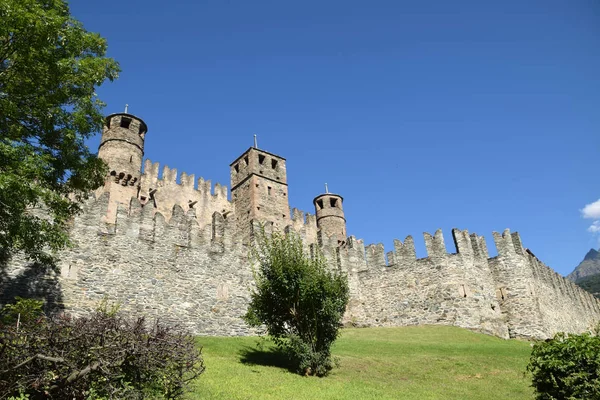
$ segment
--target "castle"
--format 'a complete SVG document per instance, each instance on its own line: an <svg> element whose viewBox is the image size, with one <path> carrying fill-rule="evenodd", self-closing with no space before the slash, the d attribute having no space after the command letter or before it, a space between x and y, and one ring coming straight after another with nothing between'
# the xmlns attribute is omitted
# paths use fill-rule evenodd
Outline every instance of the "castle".
<svg viewBox="0 0 600 400"><path fill-rule="evenodd" d="M490 259L484 237L456 229L452 231L456 253L448 253L441 230L424 236L428 257L417 259L412 236L394 242L394 249L386 254L382 244L364 246L362 241L347 235L342 195L322 193L314 199L315 215L289 208L286 159L253 146L230 163L231 195L229 200L226 187L206 181L184 173L177 178L177 171L165 166L159 178L159 165L146 160L142 167L147 126L142 119L126 112L107 116L98 154L107 163L110 171L105 183L84 206L84 211L71 222L70 233L74 246L60 253L59 269L40 266L29 268L25 259L17 254L0 277L0 302L12 301L15 295L45 298L49 306L63 308L76 315L88 312L104 297L121 302L122 309L181 324L197 335L245 335L254 333L240 318L246 311L253 283L252 268L246 256L254 234L261 225L267 230L291 230L300 235L308 249L320 248L331 265L347 274L352 292L344 322L357 326L395 326L425 324L454 325L502 337L547 338L560 331L583 332L600 320L600 302L590 294L556 273L524 248L518 233L492 233L498 255Z"/></svg>

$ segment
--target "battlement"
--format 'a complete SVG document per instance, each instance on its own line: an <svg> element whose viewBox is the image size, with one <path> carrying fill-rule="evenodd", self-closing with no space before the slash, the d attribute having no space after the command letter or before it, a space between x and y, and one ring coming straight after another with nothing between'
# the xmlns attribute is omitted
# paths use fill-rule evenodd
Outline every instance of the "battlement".
<svg viewBox="0 0 600 400"><path fill-rule="evenodd" d="M145 159L143 174L144 183L150 188L159 188L172 185L176 185L184 189L189 189L197 191L204 196L210 195L227 200L228 194L228 187L217 182L212 189L211 180L205 180L201 177L196 180L194 174L189 174L182 172L178 177L178 172L176 168L171 168L167 165L163 166L162 173L159 178L160 163L153 163L150 159Z"/></svg>
<svg viewBox="0 0 600 400"><path fill-rule="evenodd" d="M291 224L288 226L301 236L302 238L308 245L313 244L317 242L317 235L318 229L317 225L316 216L307 212L295 208L290 209L291 215Z"/></svg>
<svg viewBox="0 0 600 400"><path fill-rule="evenodd" d="M173 208L176 204L183 209L195 209L196 219L200 226L208 224L212 219L212 215L216 212L223 215L228 215L233 212L233 205L228 199L228 190L226 186L216 183L213 188L211 180L205 180L201 177L196 180L195 175L183 172L178 178L178 170L165 165L159 177L160 165L146 159L140 184L139 199L144 204L152 204L156 211L164 215L167 220L171 218Z"/></svg>
<svg viewBox="0 0 600 400"><path fill-rule="evenodd" d="M407 236L403 242L395 238L393 242L394 249L386 253L383 244L371 244L363 246L363 240L356 240L355 236L348 237L346 243L340 247L356 247L358 242L364 247L365 259L368 266L373 267L407 267L416 262L428 261L441 262L445 259L452 256L459 256L463 258L482 260L487 261L489 256L485 238L476 234L471 234L466 230L455 229L451 230L456 252L454 253L449 253L446 247L443 235L442 230L437 230L434 235L424 232L423 234L427 255L425 258L417 258L413 236ZM325 240L321 233L319 242L323 247L339 245L330 237Z"/></svg>
<svg viewBox="0 0 600 400"><path fill-rule="evenodd" d="M149 204L143 205L137 198L131 197L129 205L119 203L114 224L101 221L96 224L91 224L99 235L110 237L119 242L133 242L147 243L155 249L159 249L178 252L185 248L194 249L203 249L211 253L227 251L233 251L242 244L235 240L237 234L234 221L217 212L213 212L209 222L201 226L196 220L196 210L190 207L185 210L177 204L172 207L169 220L160 212L155 210L153 206ZM104 193L98 198L91 201L84 210L86 219L92 216L103 216L110 205L110 194ZM90 223L83 224L89 227Z"/></svg>

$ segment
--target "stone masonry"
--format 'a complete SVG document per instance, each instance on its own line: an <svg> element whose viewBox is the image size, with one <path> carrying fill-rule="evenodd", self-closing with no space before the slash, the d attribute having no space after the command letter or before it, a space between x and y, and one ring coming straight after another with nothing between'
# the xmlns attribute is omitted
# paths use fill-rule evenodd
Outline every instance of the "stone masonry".
<svg viewBox="0 0 600 400"><path fill-rule="evenodd" d="M508 231L492 234L499 255L490 259L485 238L456 228L452 231L455 253L448 253L441 230L424 236L428 257L417 259L412 236L394 242L394 249L386 254L382 244L364 246L362 241L347 235L341 195L322 193L313 200L316 216L289 207L286 159L257 148L250 148L231 163L231 200L226 187L185 173L178 177L177 171L165 166L159 178L159 164L146 160L142 169L143 150L147 127L141 119L131 114L108 115L98 154L107 162L110 171L105 183L84 206L84 211L73 220L70 233L74 246L61 253L58 268L30 267L19 254L11 259L0 275L0 302L12 301L15 295L44 298L49 309L62 309L77 315L88 313L104 297L121 303L123 311L140 313L183 325L197 335L245 335L255 333L240 319L246 310L253 285L252 268L247 256L253 233L262 226L267 230L294 231L302 237L308 249L319 247L328 259L330 266L347 274L352 292L344 322L357 326L396 326L426 324L453 325L502 337L547 338L560 331L581 332L589 329L600 320L600 302L590 294L556 273L522 245L519 235Z"/></svg>

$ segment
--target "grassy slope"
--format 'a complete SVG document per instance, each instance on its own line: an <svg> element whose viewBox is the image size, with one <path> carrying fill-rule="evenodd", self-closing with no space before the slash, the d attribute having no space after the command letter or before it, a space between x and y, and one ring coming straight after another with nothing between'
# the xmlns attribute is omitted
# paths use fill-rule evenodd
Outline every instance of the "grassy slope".
<svg viewBox="0 0 600 400"><path fill-rule="evenodd" d="M533 393L524 374L531 348L529 342L509 341L452 327L434 326L414 327L354 329L345 329L334 347L334 355L339 357L341 365L325 378L303 377L289 372L285 367L285 361L275 353L256 350L257 338L198 338L203 347L207 369L196 383L191 399L434 399L531 399Z"/></svg>

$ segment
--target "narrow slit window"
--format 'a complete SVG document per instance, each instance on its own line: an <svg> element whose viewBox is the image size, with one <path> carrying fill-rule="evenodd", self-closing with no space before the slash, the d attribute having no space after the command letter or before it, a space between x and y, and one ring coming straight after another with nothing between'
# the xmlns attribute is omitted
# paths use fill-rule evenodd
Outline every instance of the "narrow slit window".
<svg viewBox="0 0 600 400"><path fill-rule="evenodd" d="M323 202L322 200L318 200L317 202L317 206L319 210L322 209L323 209Z"/></svg>
<svg viewBox="0 0 600 400"><path fill-rule="evenodd" d="M239 171L239 164L236 164L234 167L235 172L238 173Z"/></svg>
<svg viewBox="0 0 600 400"><path fill-rule="evenodd" d="M263 165L261 164L263 164L265 160L265 156L260 154L258 156L259 164Z"/></svg>
<svg viewBox="0 0 600 400"><path fill-rule="evenodd" d="M129 129L131 123L131 119L122 117L121 120L120 126L124 128Z"/></svg>
<svg viewBox="0 0 600 400"><path fill-rule="evenodd" d="M271 160L272 168L275 169L276 169L278 165L278 161L274 159Z"/></svg>
<svg viewBox="0 0 600 400"><path fill-rule="evenodd" d="M268 195L271 195L272 189L270 186L267 187L268 191L267 189Z"/></svg>
<svg viewBox="0 0 600 400"><path fill-rule="evenodd" d="M245 155L244 160L246 167L249 163L249 161L248 156L246 156Z"/></svg>

